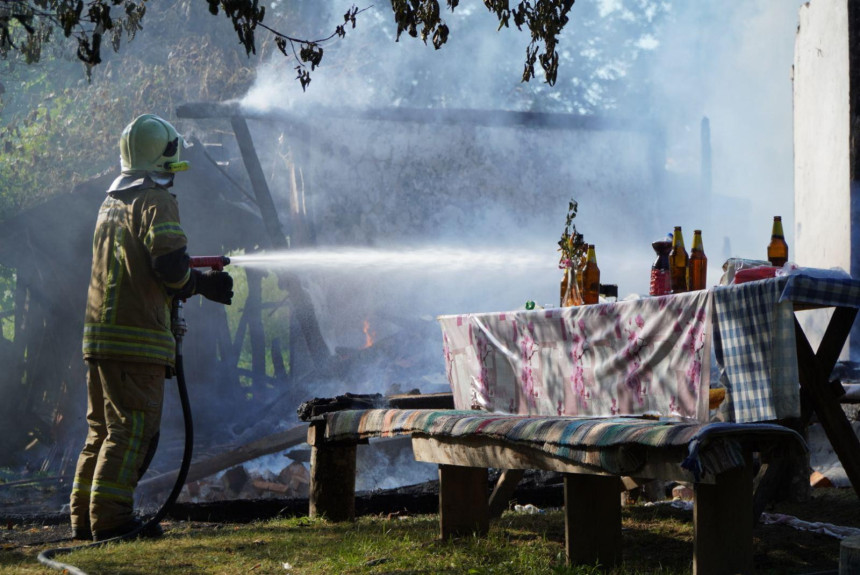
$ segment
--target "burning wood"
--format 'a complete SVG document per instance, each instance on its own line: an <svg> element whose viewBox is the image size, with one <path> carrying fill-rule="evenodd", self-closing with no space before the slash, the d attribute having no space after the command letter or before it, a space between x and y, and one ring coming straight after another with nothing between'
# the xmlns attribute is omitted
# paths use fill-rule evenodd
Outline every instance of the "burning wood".
<svg viewBox="0 0 860 575"><path fill-rule="evenodd" d="M293 428L270 435L201 461L194 462L189 469L188 476L188 482L205 478L218 472L244 462L266 455L277 452L302 443L306 440L307 432L307 425L301 424ZM167 489L171 487L177 475L175 470L143 481L139 484L138 489L141 493L151 493Z"/></svg>
<svg viewBox="0 0 860 575"><path fill-rule="evenodd" d="M384 396L380 394L356 394L348 393L331 398L316 398L302 403L297 411L300 420L307 421L315 417L326 413L350 409L396 408L407 409L454 409L453 395L449 393L422 394L416 389L408 393Z"/></svg>
<svg viewBox="0 0 860 575"><path fill-rule="evenodd" d="M242 465L231 468L217 478L212 477L187 484L179 498L180 503L202 503L229 500L253 500L273 498L308 498L310 475L306 467L300 463L292 462L276 473L268 470L260 471L249 471Z"/></svg>

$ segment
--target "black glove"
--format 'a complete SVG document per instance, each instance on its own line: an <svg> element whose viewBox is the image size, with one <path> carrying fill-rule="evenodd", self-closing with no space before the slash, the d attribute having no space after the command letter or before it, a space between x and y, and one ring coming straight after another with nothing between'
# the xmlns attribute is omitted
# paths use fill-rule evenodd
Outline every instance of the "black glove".
<svg viewBox="0 0 860 575"><path fill-rule="evenodd" d="M195 286L194 291L210 300L227 305L231 304L233 295L233 279L227 272L211 270L204 272L193 270L195 277Z"/></svg>

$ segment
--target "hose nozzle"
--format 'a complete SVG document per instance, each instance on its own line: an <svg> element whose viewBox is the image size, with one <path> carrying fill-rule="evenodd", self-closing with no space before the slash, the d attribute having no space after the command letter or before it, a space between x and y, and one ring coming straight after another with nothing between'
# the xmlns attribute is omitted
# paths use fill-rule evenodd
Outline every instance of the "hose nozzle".
<svg viewBox="0 0 860 575"><path fill-rule="evenodd" d="M226 256L221 255L219 256L195 256L190 257L190 266L194 268L210 268L216 271L222 271L224 267L230 263L230 258Z"/></svg>

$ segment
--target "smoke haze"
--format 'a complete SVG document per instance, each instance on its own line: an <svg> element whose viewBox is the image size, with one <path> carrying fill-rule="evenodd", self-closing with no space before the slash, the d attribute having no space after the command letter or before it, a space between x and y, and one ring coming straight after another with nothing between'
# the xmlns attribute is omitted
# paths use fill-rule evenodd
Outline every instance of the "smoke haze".
<svg viewBox="0 0 860 575"><path fill-rule="evenodd" d="M430 392L446 389L437 315L518 309L528 300L557 306L560 276L557 248L570 198L580 203L575 227L596 247L602 282L618 284L620 297L647 293L654 241L681 224L689 250L693 229L701 229L709 261L708 282L715 285L727 257L764 258L773 215L782 214L788 243L793 247L792 61L800 0L734 0L721 2L600 0L575 2L560 48L562 57L556 86L547 86L540 75L527 84L520 83L528 32L497 28L498 22L479 2L469 1L443 15L452 33L441 51L406 36L397 41L389 2L383 2L363 12L345 38L325 46L325 56L305 93L295 79L294 62L278 55L259 65L255 86L240 99L282 221L288 220L293 180L302 193L316 233L316 254L303 264L298 255L236 256L236 266L263 271L293 265L310 296L329 352L350 360L373 334L379 354L348 374L318 382L283 407L284 425L294 424L297 401L336 394L386 392L383 371L397 365L398 383ZM353 3L295 0L311 35L325 36ZM204 412L203 426L229 428L238 418L234 403L219 413ZM709 119L712 180L704 176L702 118ZM144 29L128 50L157 46L159 31ZM207 138L205 122L183 121L182 132ZM153 465L170 468L177 452L161 449ZM177 404L171 399L165 410L166 426L178 420ZM303 373L305 358L291 357L293 374ZM528 125L513 113L534 114L542 120ZM86 423L81 419L72 444L77 450ZM90 246L91 227L72 246ZM214 225L235 232L238 218ZM409 112L442 110L437 116ZM228 29L223 42L236 42Z"/></svg>
<svg viewBox="0 0 860 575"><path fill-rule="evenodd" d="M562 43L563 57L557 86L551 88L537 79L526 85L518 82L527 36L505 28L496 34L493 16L479 6L465 6L445 15L451 30L450 42L438 51L407 37L394 44L389 7L380 5L362 14L357 28L331 49L331 67L318 69L306 94L302 92L279 57L261 66L258 81L242 102L254 110L289 110L314 122L319 109L385 109L390 107L562 112L617 119L634 128L602 134L512 129L508 131L444 126L429 131L404 122L378 131L371 140L364 125L351 134L341 122L342 164L350 163L349 155L392 138L441 139L448 148L491 150L501 138L528 143L504 149L505 156L484 167L489 172L505 172L501 164L529 163L538 179L504 191L487 176L459 184L451 195L477 194L472 237L493 235L496 240L554 254L568 200L573 197L581 205L576 225L596 247L604 281L620 284L620 294L647 293L648 272L653 255L649 242L682 224L689 247L693 228L702 229L710 264L709 282L717 283L722 262L730 256L763 259L773 214L783 215L789 245L792 241L793 202L791 72L797 13L802 2L661 3L606 0L594 4L576 3ZM710 119L713 179L709 196L702 178L701 120ZM634 127L643 122L664 138L663 157L649 158L659 171L653 175L641 163L655 144ZM520 297L503 303L510 307L532 297L552 301L555 292L523 284ZM501 238L493 233L510 218L517 231ZM547 282L558 273L551 270L540 280ZM337 157L327 169L337 169ZM486 212L500 211L489 219Z"/></svg>

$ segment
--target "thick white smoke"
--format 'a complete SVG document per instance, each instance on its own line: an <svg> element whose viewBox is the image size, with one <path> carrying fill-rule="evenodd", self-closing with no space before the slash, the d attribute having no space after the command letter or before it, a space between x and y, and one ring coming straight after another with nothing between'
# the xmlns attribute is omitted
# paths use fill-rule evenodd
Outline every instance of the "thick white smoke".
<svg viewBox="0 0 860 575"><path fill-rule="evenodd" d="M523 111L533 109L592 114L651 123L665 134L665 157L656 159L670 179L642 181L638 191L611 183L617 172L642 173L636 163L649 142L634 138L588 144L590 157L581 165L571 157L569 188L546 191L540 206L509 206L505 209L541 210L537 230L523 226L518 244L554 252L569 197L580 201L579 229L598 246L598 257L607 280L620 285L621 295L646 292L649 265L654 256L649 243L676 225L683 225L688 244L694 228L702 228L710 264L709 282L717 283L722 262L729 256L763 258L773 215L782 214L790 246L793 238L792 101L791 69L799 0L778 3L766 1L710 3L603 0L591 7L576 3L561 46L564 55L556 87L549 87L538 78L525 85L519 79L528 34L505 29L497 33L493 16L477 3L463 4L445 17L451 29L450 41L439 52L408 36L394 43L391 9L383 4L361 14L358 27L330 48L305 94L292 75L292 64L279 57L261 67L257 82L242 104L255 109L287 109L312 118L319 108L384 109L401 106L458 109ZM701 123L705 116L710 122L712 161L712 197L703 203ZM543 147L570 145L565 138L582 139L589 135L557 132L544 138ZM542 149L528 148L505 160L539 162ZM359 149L376 144L363 140L344 138L344 149ZM475 181L475 193L492 196L484 181ZM393 134L414 130L409 124L390 124ZM455 129L438 129L439 138L453 138ZM524 286L523 297L541 297L530 286ZM604 173L586 173L598 161ZM511 138L523 133L512 128ZM623 202L627 210L614 209Z"/></svg>

